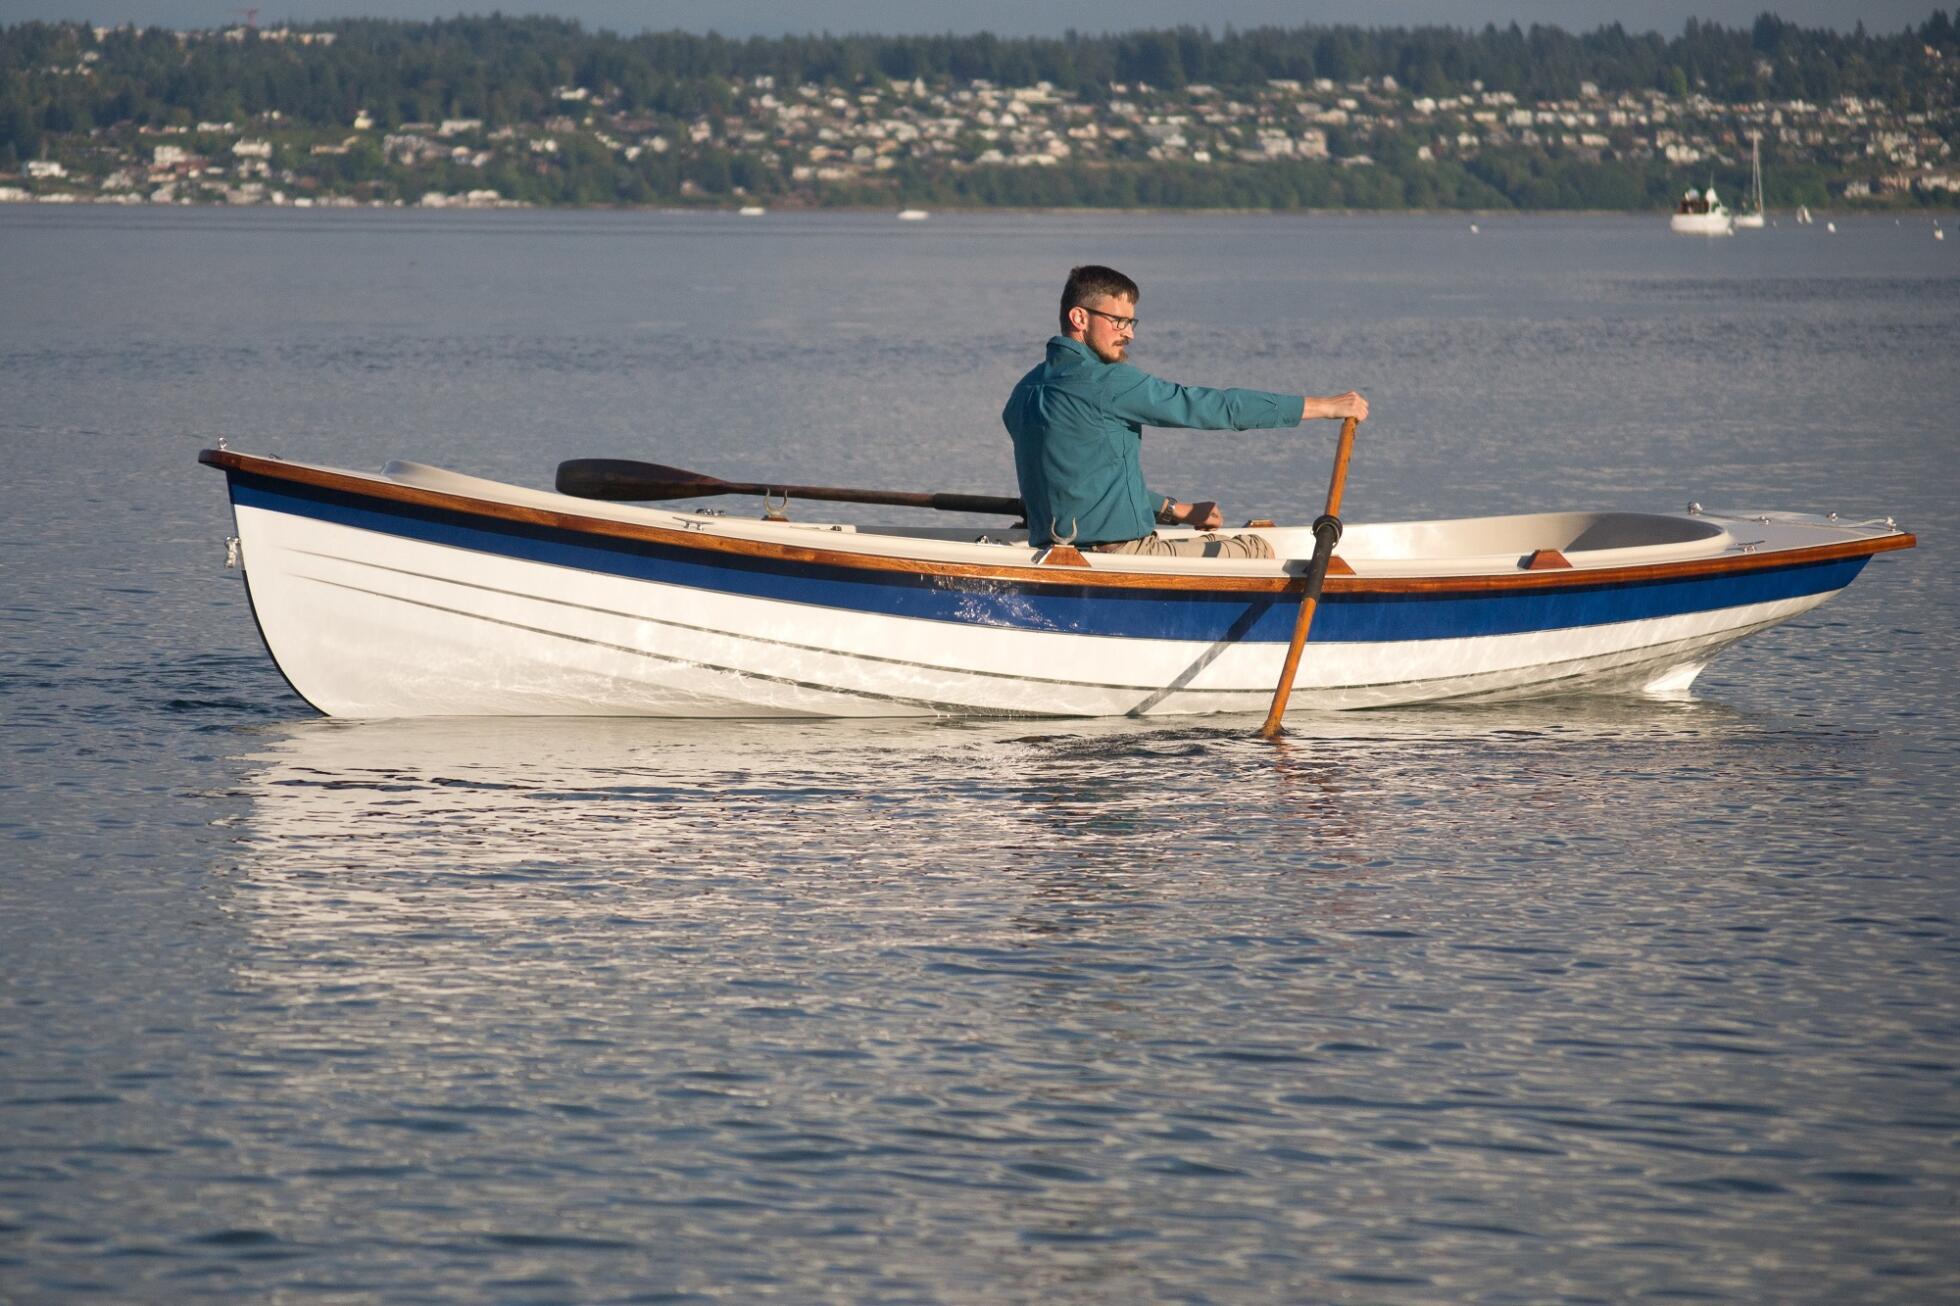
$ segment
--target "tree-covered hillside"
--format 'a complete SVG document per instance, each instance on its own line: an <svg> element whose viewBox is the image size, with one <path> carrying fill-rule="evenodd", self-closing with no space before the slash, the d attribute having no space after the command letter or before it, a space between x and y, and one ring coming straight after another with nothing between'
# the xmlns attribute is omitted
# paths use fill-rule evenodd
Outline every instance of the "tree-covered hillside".
<svg viewBox="0 0 1960 1306"><path fill-rule="evenodd" d="M1059 38L817 36L742 40L670 32L625 37L554 19L485 17L422 23L357 20L292 29L192 33L36 22L0 27L0 171L19 175L22 194L248 200L274 196L390 202L469 193L528 203L938 203L1060 205L1641 208L1667 202L1685 181L1738 182L1755 132L1771 158L1772 199L1949 201L1960 43L1953 19L1937 10L1917 30L1884 36L1802 29L1766 14L1745 30L1692 22L1677 37L1630 33L1616 25L1577 35L1554 28L1173 30Z"/></svg>

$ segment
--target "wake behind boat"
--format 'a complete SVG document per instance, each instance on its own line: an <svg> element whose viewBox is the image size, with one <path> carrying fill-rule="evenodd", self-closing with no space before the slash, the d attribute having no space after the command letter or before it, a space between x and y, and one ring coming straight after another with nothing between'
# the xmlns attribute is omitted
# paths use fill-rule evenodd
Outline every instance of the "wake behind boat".
<svg viewBox="0 0 1960 1306"><path fill-rule="evenodd" d="M1025 530L742 519L707 511L595 501L398 461L378 475L216 449L199 457L226 474L251 605L272 658L301 697L329 716L622 715L687 718L813 716L1131 716L1262 711L1274 693L1302 601L1315 533L1305 526L1255 528L1274 545L1277 560L1153 557L1031 547ZM1892 524L1779 513L1734 514L1589 511L1349 525L1340 536L1291 693L1293 707L1334 709L1589 690L1683 690L1727 644L1812 609L1851 582L1873 555L1916 543ZM696 494L738 489L703 477Z"/></svg>

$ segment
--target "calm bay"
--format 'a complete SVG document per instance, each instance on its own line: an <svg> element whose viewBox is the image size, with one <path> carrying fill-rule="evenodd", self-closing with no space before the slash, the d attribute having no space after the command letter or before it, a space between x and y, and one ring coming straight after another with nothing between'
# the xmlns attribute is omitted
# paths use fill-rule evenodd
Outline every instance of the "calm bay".
<svg viewBox="0 0 1960 1306"><path fill-rule="evenodd" d="M0 618L0 1300L1116 1302L1417 1301L1933 1301L1960 1295L1953 1198L1960 1171L1954 554L1942 517L1960 491L1960 247L1919 216L1684 240L1656 218L785 214L313 211L0 207ZM1177 381L1370 396L1346 496L1350 520L1681 504L1891 515L1921 536L1825 607L1725 652L1687 694L1296 717L1283 747L1250 739L1256 720L898 722L322 721L293 695L265 655L223 541L232 531L221 479L194 460L210 444L367 470L399 456L542 487L561 457L623 455L740 479L1012 493L1000 403L1046 339L1069 265L1112 262L1144 285L1134 362ZM1228 516L1310 520L1324 491L1336 424L1287 433L1149 433L1151 483L1224 503Z"/></svg>

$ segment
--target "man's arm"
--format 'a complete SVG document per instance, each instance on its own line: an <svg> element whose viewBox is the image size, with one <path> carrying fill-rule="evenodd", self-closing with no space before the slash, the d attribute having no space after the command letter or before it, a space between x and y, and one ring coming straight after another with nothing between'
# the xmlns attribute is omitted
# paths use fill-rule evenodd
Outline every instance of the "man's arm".
<svg viewBox="0 0 1960 1306"><path fill-rule="evenodd" d="M1302 396L1243 389L1217 389L1176 384L1153 376L1125 363L1103 369L1101 380L1105 407L1125 422L1168 428L1216 430L1268 429L1298 424Z"/></svg>
<svg viewBox="0 0 1960 1306"><path fill-rule="evenodd" d="M1302 420L1355 418L1358 422L1367 420L1370 411L1367 399L1355 390L1340 395L1321 397L1305 396L1302 412Z"/></svg>
<svg viewBox="0 0 1960 1306"><path fill-rule="evenodd" d="M1298 418L1293 417L1292 396L1263 391L1185 386L1163 380L1128 365L1120 364L1107 370L1105 382L1113 386L1107 402L1111 410L1127 421L1169 428L1242 430L1293 425L1297 421L1325 418L1368 420L1369 402L1356 390L1333 396L1302 396Z"/></svg>
<svg viewBox="0 0 1960 1306"><path fill-rule="evenodd" d="M1222 526L1222 512L1215 502L1203 501L1192 503L1180 502L1166 497L1158 509L1157 518L1160 524L1172 524L1185 525L1201 530L1212 530Z"/></svg>
<svg viewBox="0 0 1960 1306"><path fill-rule="evenodd" d="M1202 530L1213 530L1222 526L1222 513L1215 502L1203 501L1192 503L1179 502L1167 496L1162 498L1157 514L1159 524L1183 524ZM1358 421L1365 421L1369 413L1368 400L1357 392L1351 391L1338 396L1304 397L1301 417L1303 421L1321 418L1344 419L1352 416Z"/></svg>
<svg viewBox="0 0 1960 1306"><path fill-rule="evenodd" d="M1201 530L1214 530L1222 526L1222 512L1214 501L1184 503L1164 495L1157 512L1159 524L1182 524ZM1369 410L1368 401L1357 392L1351 391L1338 396L1303 397L1302 421L1320 418L1344 419L1351 416L1358 421L1366 420Z"/></svg>

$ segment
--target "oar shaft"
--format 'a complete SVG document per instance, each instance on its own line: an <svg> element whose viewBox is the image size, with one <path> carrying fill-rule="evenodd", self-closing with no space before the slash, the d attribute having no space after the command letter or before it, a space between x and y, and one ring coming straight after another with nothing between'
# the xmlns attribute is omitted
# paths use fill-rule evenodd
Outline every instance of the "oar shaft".
<svg viewBox="0 0 1960 1306"><path fill-rule="evenodd" d="M1327 497L1325 515L1338 519L1341 509L1348 468L1351 457L1357 425L1357 419L1349 418L1344 421L1338 444Z"/></svg>
<svg viewBox="0 0 1960 1306"><path fill-rule="evenodd" d="M1314 525L1316 544L1306 575L1301 605L1268 715L1258 733L1262 738L1271 739L1279 734L1293 683L1316 611L1326 572L1341 530L1338 518L1358 419L1350 417L1343 422L1327 499L1326 513Z"/></svg>
<svg viewBox="0 0 1960 1306"><path fill-rule="evenodd" d="M736 494L766 495L799 499L916 507L945 511L1024 516L1022 501L1018 498L954 493L885 491L844 487L806 486L777 483L733 482L669 467L620 459L574 459L560 463L555 483L559 492L581 497L610 500L643 501Z"/></svg>

